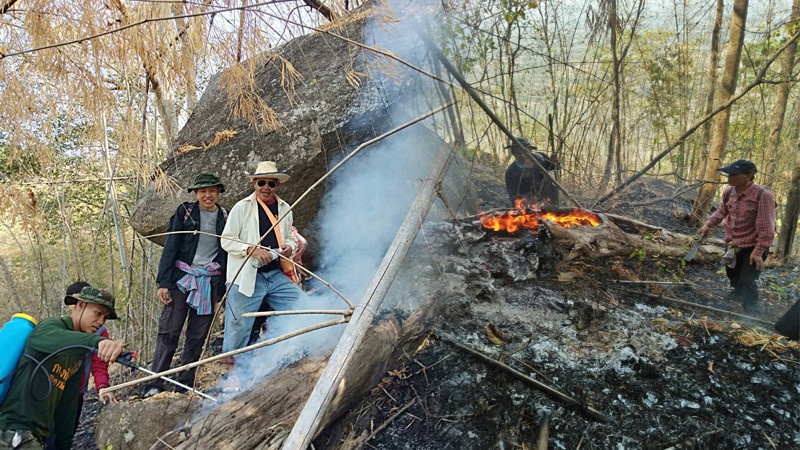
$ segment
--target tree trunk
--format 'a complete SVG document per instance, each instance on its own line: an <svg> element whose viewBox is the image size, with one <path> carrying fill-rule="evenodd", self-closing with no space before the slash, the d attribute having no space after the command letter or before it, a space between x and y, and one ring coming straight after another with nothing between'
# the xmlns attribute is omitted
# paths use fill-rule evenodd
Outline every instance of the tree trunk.
<svg viewBox="0 0 800 450"><path fill-rule="evenodd" d="M787 194L787 200L785 212L776 245L776 258L785 262L792 253L792 249L798 226L798 217L800 214L800 148L798 148L796 155L796 160L790 184L790 188Z"/></svg>
<svg viewBox="0 0 800 450"><path fill-rule="evenodd" d="M734 95L735 91L741 54L744 38L748 4L748 0L735 0L730 26L730 35L726 57L724 71L718 99L718 104L724 104ZM727 108L719 113L714 120L712 136L707 164L702 179L707 180L714 180L718 177L717 172L725 149L731 108ZM711 202L716 193L716 184L706 183L701 188L695 201L691 218L691 223L695 226L700 225L705 219L709 210Z"/></svg>
<svg viewBox="0 0 800 450"><path fill-rule="evenodd" d="M612 57L612 63L614 87L613 99L611 115L612 115L612 125L611 134L609 140L608 152L603 175L600 185L600 192L605 190L610 179L614 164L615 156L619 154L620 110L620 63L618 59L617 48L617 7L616 0L608 0L608 25L610 32L610 42ZM616 179L620 178L618 169L616 172ZM621 162L617 161L617 170Z"/></svg>
<svg viewBox="0 0 800 450"><path fill-rule="evenodd" d="M778 84L776 99L772 111L772 119L767 149L764 156L762 172L763 172L763 184L771 186L773 182L776 168L776 162L784 121L791 84L788 82ZM782 65L780 79L783 80L788 80L792 78L792 69L794 65L797 46L796 40L784 52L781 56L781 61ZM790 23L796 23L800 17L800 0L794 0L793 3Z"/></svg>
<svg viewBox="0 0 800 450"><path fill-rule="evenodd" d="M717 67L719 63L719 40L722 22L724 7L724 0L717 0L716 16L712 32L709 64L707 76L708 91L707 91L705 112L706 116L714 110L714 99L716 88ZM711 131L712 121L708 121L703 126L703 156L697 168L697 174L696 178L701 178L704 174L706 164L707 166L709 148L711 139Z"/></svg>

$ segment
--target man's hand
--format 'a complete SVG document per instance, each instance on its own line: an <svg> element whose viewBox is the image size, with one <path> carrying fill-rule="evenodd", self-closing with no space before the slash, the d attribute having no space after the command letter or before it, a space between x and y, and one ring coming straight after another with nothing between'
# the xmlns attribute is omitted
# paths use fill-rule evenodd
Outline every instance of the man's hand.
<svg viewBox="0 0 800 450"><path fill-rule="evenodd" d="M750 256L749 261L750 259L750 264L754 264L756 267L757 271L762 271L764 268L764 262L763 257L754 253L751 253Z"/></svg>
<svg viewBox="0 0 800 450"><path fill-rule="evenodd" d="M550 161L556 164L560 164L560 159L556 153L554 153L549 156Z"/></svg>
<svg viewBox="0 0 800 450"><path fill-rule="evenodd" d="M257 259L262 265L265 265L272 261L272 256L268 250L261 248L256 248L251 255L252 257Z"/></svg>
<svg viewBox="0 0 800 450"><path fill-rule="evenodd" d="M281 249L280 254L285 257L290 258L291 258L292 254L292 249L289 245L285 244L281 247Z"/></svg>
<svg viewBox="0 0 800 450"><path fill-rule="evenodd" d="M113 392L106 392L99 395L99 399L101 403L106 404L114 403L118 402Z"/></svg>
<svg viewBox="0 0 800 450"><path fill-rule="evenodd" d="M157 294L159 301L164 305L168 305L173 301L170 297L169 290L168 288L159 288Z"/></svg>
<svg viewBox="0 0 800 450"><path fill-rule="evenodd" d="M100 359L105 362L114 362L119 356L123 350L124 347L122 343L120 342L108 339L103 339L98 345L98 350L97 354Z"/></svg>
<svg viewBox="0 0 800 450"><path fill-rule="evenodd" d="M698 235L705 237L707 236L710 230L709 226L705 224L698 230Z"/></svg>

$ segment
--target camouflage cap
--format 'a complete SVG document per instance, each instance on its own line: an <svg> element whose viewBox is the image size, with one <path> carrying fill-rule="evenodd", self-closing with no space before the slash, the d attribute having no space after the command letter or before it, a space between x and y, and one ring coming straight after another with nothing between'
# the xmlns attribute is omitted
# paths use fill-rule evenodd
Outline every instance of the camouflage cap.
<svg viewBox="0 0 800 450"><path fill-rule="evenodd" d="M86 286L81 289L80 293L66 296L64 301L66 305L75 305L79 301L101 305L110 309L109 320L114 320L119 319L115 310L115 300L113 296L105 290L96 288L91 286Z"/></svg>
<svg viewBox="0 0 800 450"><path fill-rule="evenodd" d="M521 144L523 148L530 149L534 148L535 150L535 146L531 146L530 142L527 138L520 136L518 136L514 138ZM516 143L512 141L509 145L504 148L519 148L519 147Z"/></svg>
<svg viewBox="0 0 800 450"><path fill-rule="evenodd" d="M208 187L219 186L221 193L225 192L225 188L220 179L216 174L211 173L207 172L204 172L197 175L194 180L194 184L187 188L188 192L191 192L196 189Z"/></svg>

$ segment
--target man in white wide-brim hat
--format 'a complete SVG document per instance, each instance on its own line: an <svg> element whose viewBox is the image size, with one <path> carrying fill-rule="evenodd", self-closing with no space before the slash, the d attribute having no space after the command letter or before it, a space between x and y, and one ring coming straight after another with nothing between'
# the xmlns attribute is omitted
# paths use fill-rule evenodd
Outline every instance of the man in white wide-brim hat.
<svg viewBox="0 0 800 450"><path fill-rule="evenodd" d="M244 318L241 314L258 311L263 299L276 311L291 310L304 294L297 284L292 264L279 256L291 257L298 244L292 232L293 217L288 204L276 195L279 186L291 179L287 172L278 170L274 161L261 161L253 173L247 173L254 188L254 193L237 202L230 211L228 220L222 234L222 247L228 254L227 281L231 286L226 305L223 351L227 352L247 346L255 318ZM267 234L280 217L284 218Z"/></svg>

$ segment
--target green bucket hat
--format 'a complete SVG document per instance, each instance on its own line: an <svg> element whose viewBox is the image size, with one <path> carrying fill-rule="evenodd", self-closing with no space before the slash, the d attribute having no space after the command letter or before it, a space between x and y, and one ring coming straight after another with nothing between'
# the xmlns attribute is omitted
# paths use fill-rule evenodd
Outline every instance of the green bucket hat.
<svg viewBox="0 0 800 450"><path fill-rule="evenodd" d="M91 286L86 286L81 289L80 293L72 295L67 295L64 300L65 305L75 305L78 301L82 301L86 303L92 303L108 307L111 310L108 320L114 320L119 319L115 310L115 300L113 296L105 290L96 288Z"/></svg>
<svg viewBox="0 0 800 450"><path fill-rule="evenodd" d="M219 177L215 174L206 172L204 172L197 175L194 180L194 184L187 188L188 192L191 192L196 189L208 187L219 186L221 193L225 192L225 187L221 182Z"/></svg>

